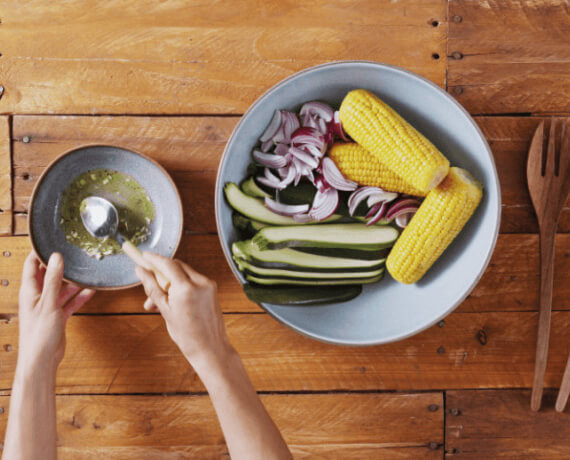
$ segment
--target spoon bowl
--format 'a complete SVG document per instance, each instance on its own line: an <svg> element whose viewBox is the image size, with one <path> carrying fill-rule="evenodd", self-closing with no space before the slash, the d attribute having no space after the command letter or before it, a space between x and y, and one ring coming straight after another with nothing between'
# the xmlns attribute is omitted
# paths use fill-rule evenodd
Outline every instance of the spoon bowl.
<svg viewBox="0 0 570 460"><path fill-rule="evenodd" d="M84 199L80 205L80 215L84 226L90 234L97 238L101 238L114 237L117 232L119 220L118 211L112 203L106 199L101 197L91 196Z"/></svg>

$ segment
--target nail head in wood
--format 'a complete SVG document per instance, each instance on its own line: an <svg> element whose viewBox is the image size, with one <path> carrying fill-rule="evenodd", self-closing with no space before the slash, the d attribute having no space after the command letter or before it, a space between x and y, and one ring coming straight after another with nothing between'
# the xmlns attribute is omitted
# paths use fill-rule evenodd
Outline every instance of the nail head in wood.
<svg viewBox="0 0 570 460"><path fill-rule="evenodd" d="M463 88L459 86L451 88L454 95L458 96L462 94L463 94Z"/></svg>
<svg viewBox="0 0 570 460"><path fill-rule="evenodd" d="M4 87L0 85L0 99L3 95L4 91Z"/></svg>
<svg viewBox="0 0 570 460"><path fill-rule="evenodd" d="M5 410L3 407L0 407L0 414L2 414L6 411Z"/></svg>
<svg viewBox="0 0 570 460"><path fill-rule="evenodd" d="M24 136L22 140L25 143L30 143L31 139L31 137L29 136Z"/></svg>
<svg viewBox="0 0 570 460"><path fill-rule="evenodd" d="M4 257L9 257L11 256L11 252L9 251L4 251L3 253Z"/></svg>
<svg viewBox="0 0 570 460"><path fill-rule="evenodd" d="M463 58L463 54L462 53L458 51L454 51L451 55L452 59L457 60L461 60Z"/></svg>
<svg viewBox="0 0 570 460"><path fill-rule="evenodd" d="M438 443L436 442L430 442L429 445L429 449L432 450L437 450L438 448Z"/></svg>
<svg viewBox="0 0 570 460"><path fill-rule="evenodd" d="M445 348L442 346L441 346L437 349L437 353L440 354L444 354L445 352Z"/></svg>
<svg viewBox="0 0 570 460"><path fill-rule="evenodd" d="M452 20L453 22L459 24L457 23L461 23L463 19L462 16L458 15L454 15L453 17L452 15Z"/></svg>
<svg viewBox="0 0 570 460"><path fill-rule="evenodd" d="M481 345L486 345L488 340L486 332L484 329L480 329L477 334L477 338Z"/></svg>
<svg viewBox="0 0 570 460"><path fill-rule="evenodd" d="M5 279L2 279L1 283L3 287L7 287L9 284L9 280Z"/></svg>
<svg viewBox="0 0 570 460"><path fill-rule="evenodd" d="M436 412L439 408L440 407L436 404L432 404L428 406L428 410L431 412Z"/></svg>
<svg viewBox="0 0 570 460"><path fill-rule="evenodd" d="M457 408L454 408L450 409L450 414L454 416L458 416L461 415L461 411Z"/></svg>
<svg viewBox="0 0 570 460"><path fill-rule="evenodd" d="M7 352L11 352L13 349L12 345L10 344L5 344L4 346L4 350Z"/></svg>
<svg viewBox="0 0 570 460"><path fill-rule="evenodd" d="M442 319L440 322L439 320L438 326L441 327L439 328L444 327L445 323L444 319L443 321Z"/></svg>

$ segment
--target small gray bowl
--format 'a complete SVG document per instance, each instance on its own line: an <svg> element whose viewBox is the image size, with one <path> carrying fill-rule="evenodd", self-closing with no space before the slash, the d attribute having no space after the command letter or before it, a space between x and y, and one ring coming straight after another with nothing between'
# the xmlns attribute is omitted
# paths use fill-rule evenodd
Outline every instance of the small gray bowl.
<svg viewBox="0 0 570 460"><path fill-rule="evenodd" d="M44 265L54 251L61 253L64 259L64 280L78 285L99 290L112 290L128 288L140 284L134 270L135 264L124 254L107 256L100 260L90 257L76 246L66 242L64 233L59 223L59 208L63 191L78 175L90 170L102 168L119 171L130 175L144 188L154 204L155 216L149 227L151 233L149 238L138 247L141 251L149 250L168 257L174 256L182 237L183 219L181 200L176 187L170 176L158 163L142 154L117 147L101 145L90 145L76 148L61 155L46 168L36 184L31 197L28 222L30 239L34 250Z"/></svg>
<svg viewBox="0 0 570 460"><path fill-rule="evenodd" d="M401 285L387 274L381 282L365 286L361 295L348 302L324 306L296 307L262 304L264 309L284 324L305 335L325 342L346 345L371 345L391 342L411 336L431 326L456 308L476 285L488 264L496 243L500 222L501 202L499 182L492 154L483 134L465 109L443 90L423 77L398 67L367 61L340 61L313 67L292 75L267 91L247 111L235 128L227 144L218 170L215 208L218 233L225 256L237 279L244 284L244 278L234 265L231 255L231 243L238 238L232 224L232 211L224 199L223 186L228 181L239 182L245 177L252 150L277 108L298 111L304 102L315 100L326 102L337 108L348 91L358 88L368 89L383 99L429 139L448 157L452 165L465 168L485 186L482 202L464 229L421 281L413 285Z"/></svg>

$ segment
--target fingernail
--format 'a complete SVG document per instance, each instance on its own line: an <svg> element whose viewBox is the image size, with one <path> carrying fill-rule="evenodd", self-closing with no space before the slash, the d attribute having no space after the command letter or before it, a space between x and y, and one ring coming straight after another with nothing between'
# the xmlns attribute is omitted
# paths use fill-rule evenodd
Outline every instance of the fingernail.
<svg viewBox="0 0 570 460"><path fill-rule="evenodd" d="M48 267L50 267L55 268L60 266L62 262L62 258L60 254L56 252L55 252L51 254L51 255L48 262Z"/></svg>

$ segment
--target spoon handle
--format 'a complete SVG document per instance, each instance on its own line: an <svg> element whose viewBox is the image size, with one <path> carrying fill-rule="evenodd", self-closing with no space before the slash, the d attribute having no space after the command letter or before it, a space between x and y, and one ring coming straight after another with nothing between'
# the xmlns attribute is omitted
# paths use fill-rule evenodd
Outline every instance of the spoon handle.
<svg viewBox="0 0 570 460"><path fill-rule="evenodd" d="M164 292L168 292L171 283L161 272L148 261L144 259L140 250L128 240L125 239L122 245L123 251L138 265L139 265L153 273L159 285Z"/></svg>

